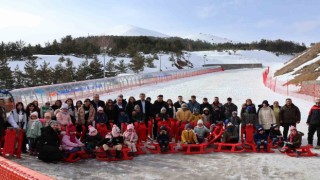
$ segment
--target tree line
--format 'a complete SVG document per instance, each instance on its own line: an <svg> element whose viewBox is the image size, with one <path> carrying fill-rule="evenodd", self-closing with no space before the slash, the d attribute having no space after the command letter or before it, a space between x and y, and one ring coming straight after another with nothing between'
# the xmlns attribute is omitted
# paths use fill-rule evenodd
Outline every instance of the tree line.
<svg viewBox="0 0 320 180"><path fill-rule="evenodd" d="M0 55L7 59L21 60L30 59L34 54L63 55L73 54L77 56L92 58L97 54L104 53L114 56L125 56L134 57L138 52L142 52L145 54L155 54L161 51L167 53L171 52L178 55L185 51L216 50L250 50L255 49L268 51L282 54L289 54L303 52L306 48L305 44L301 44L290 41L279 40L269 40L263 39L249 43L232 43L212 44L202 41L195 41L187 39L183 39L178 37L162 38L142 36L133 37L123 36L96 36L80 37L74 38L70 35L61 38L59 42L55 40L48 42L43 45L39 44L33 45L27 44L23 41L10 42L6 43L2 42L0 45Z"/></svg>

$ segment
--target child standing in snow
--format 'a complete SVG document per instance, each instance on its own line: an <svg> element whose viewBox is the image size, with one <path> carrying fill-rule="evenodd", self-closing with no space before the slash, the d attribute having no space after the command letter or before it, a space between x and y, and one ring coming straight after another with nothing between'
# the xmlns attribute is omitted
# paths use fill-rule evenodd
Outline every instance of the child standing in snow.
<svg viewBox="0 0 320 180"><path fill-rule="evenodd" d="M161 125L160 130L157 136L157 140L159 144L161 151L161 152L165 152L168 151L169 141L170 140L168 131L167 130L166 126L162 126Z"/></svg>
<svg viewBox="0 0 320 180"><path fill-rule="evenodd" d="M260 146L263 145L264 147L264 151L267 151L268 141L268 137L265 133L263 128L260 127L256 133L254 135L254 140L257 147L256 146L258 153L260 150Z"/></svg>
<svg viewBox="0 0 320 180"><path fill-rule="evenodd" d="M130 150L129 155L134 156L136 156L137 148L136 149L136 144L138 140L138 137L134 129L134 125L133 124L129 124L127 127L127 129L124 133L123 135L124 139L124 144L126 144L129 148Z"/></svg>
<svg viewBox="0 0 320 180"><path fill-rule="evenodd" d="M37 137L38 139L41 135L41 132L42 124L38 117L38 112L35 111L30 114L30 118L28 123L27 128L26 136L28 140L29 146L29 154L32 155L37 155L36 147Z"/></svg>

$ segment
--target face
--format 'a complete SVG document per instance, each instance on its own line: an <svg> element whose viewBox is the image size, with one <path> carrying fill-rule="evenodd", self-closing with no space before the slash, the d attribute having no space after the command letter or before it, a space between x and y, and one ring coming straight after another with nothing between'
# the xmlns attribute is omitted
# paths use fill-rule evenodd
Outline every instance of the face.
<svg viewBox="0 0 320 180"><path fill-rule="evenodd" d="M140 100L145 100L145 94L140 94L139 98L140 96Z"/></svg>
<svg viewBox="0 0 320 180"><path fill-rule="evenodd" d="M267 105L265 104L263 104L263 107L267 107Z"/></svg>
<svg viewBox="0 0 320 180"><path fill-rule="evenodd" d="M207 103L208 102L207 99L203 99L203 103Z"/></svg>
<svg viewBox="0 0 320 180"><path fill-rule="evenodd" d="M72 100L70 99L66 101L68 102L67 103L69 106L73 104Z"/></svg>
<svg viewBox="0 0 320 180"><path fill-rule="evenodd" d="M30 107L29 105L29 110L32 111L36 108L32 105Z"/></svg>
<svg viewBox="0 0 320 180"><path fill-rule="evenodd" d="M205 113L204 114L208 115L209 113L209 111L207 110L203 112Z"/></svg>
<svg viewBox="0 0 320 180"><path fill-rule="evenodd" d="M68 112L68 109L62 109L62 112Z"/></svg>
<svg viewBox="0 0 320 180"><path fill-rule="evenodd" d="M94 98L94 101L99 101L99 95L96 95L92 98Z"/></svg>
<svg viewBox="0 0 320 180"><path fill-rule="evenodd" d="M249 99L247 99L246 102L247 105L251 105L252 103L253 102Z"/></svg>
<svg viewBox="0 0 320 180"><path fill-rule="evenodd" d="M103 110L99 110L98 113L102 114L103 112Z"/></svg>
<svg viewBox="0 0 320 180"><path fill-rule="evenodd" d="M113 103L110 99L107 103L108 107L109 106L113 105Z"/></svg>
<svg viewBox="0 0 320 180"><path fill-rule="evenodd" d="M57 130L59 127L57 123L52 123L50 126L55 130Z"/></svg>
<svg viewBox="0 0 320 180"><path fill-rule="evenodd" d="M49 107L50 105L50 103L46 103L45 106Z"/></svg>
<svg viewBox="0 0 320 180"><path fill-rule="evenodd" d="M85 105L88 106L90 106L90 101L85 101Z"/></svg>
<svg viewBox="0 0 320 180"><path fill-rule="evenodd" d="M294 130L289 131L292 133L290 134L296 135L298 133L296 132L298 131Z"/></svg>
<svg viewBox="0 0 320 180"><path fill-rule="evenodd" d="M61 102L60 101L56 101L55 104L55 105L59 107L60 105L61 107Z"/></svg>
<svg viewBox="0 0 320 180"><path fill-rule="evenodd" d="M51 115L49 114L45 114L44 120L47 122L51 120Z"/></svg>
<svg viewBox="0 0 320 180"><path fill-rule="evenodd" d="M183 97L181 96L179 96L178 99L179 101L183 101Z"/></svg>
<svg viewBox="0 0 320 180"><path fill-rule="evenodd" d="M314 103L318 106L320 106L320 100L318 100Z"/></svg>
<svg viewBox="0 0 320 180"><path fill-rule="evenodd" d="M122 104L122 98L118 97L117 100L117 104Z"/></svg>
<svg viewBox="0 0 320 180"><path fill-rule="evenodd" d="M17 107L18 110L22 110L23 107L20 103Z"/></svg>
<svg viewBox="0 0 320 180"><path fill-rule="evenodd" d="M292 100L291 99L287 99L289 100L286 100L286 105L290 106L292 104Z"/></svg>
<svg viewBox="0 0 320 180"><path fill-rule="evenodd" d="M236 113L232 113L232 114L234 117L238 115Z"/></svg>
<svg viewBox="0 0 320 180"><path fill-rule="evenodd" d="M133 129L128 129L129 132L133 132Z"/></svg>
<svg viewBox="0 0 320 180"><path fill-rule="evenodd" d="M227 100L227 103L230 103L228 104L232 103L232 100Z"/></svg>
<svg viewBox="0 0 320 180"><path fill-rule="evenodd" d="M82 103L81 102L77 102L76 105L78 107L82 106Z"/></svg>
<svg viewBox="0 0 320 180"><path fill-rule="evenodd" d="M163 97L159 97L158 95L157 99L159 102L163 101Z"/></svg>
<svg viewBox="0 0 320 180"><path fill-rule="evenodd" d="M191 96L191 101L196 101L196 98L192 97Z"/></svg>
<svg viewBox="0 0 320 180"><path fill-rule="evenodd" d="M219 100L219 98L215 97L214 100L216 102L220 101Z"/></svg>
<svg viewBox="0 0 320 180"><path fill-rule="evenodd" d="M38 101L34 101L33 104L36 104L34 105L38 106Z"/></svg>
<svg viewBox="0 0 320 180"><path fill-rule="evenodd" d="M170 100L167 100L167 102L170 106L171 105L174 103Z"/></svg>
<svg viewBox="0 0 320 180"><path fill-rule="evenodd" d="M30 116L31 119L34 120L38 118L36 115L34 115Z"/></svg>
<svg viewBox="0 0 320 180"><path fill-rule="evenodd" d="M203 127L203 124L201 123L197 125L200 127Z"/></svg>
<svg viewBox="0 0 320 180"><path fill-rule="evenodd" d="M276 101L272 104L276 107L280 106L279 105L278 101Z"/></svg>
<svg viewBox="0 0 320 180"><path fill-rule="evenodd" d="M260 134L263 134L265 132L263 131L259 131Z"/></svg>
<svg viewBox="0 0 320 180"><path fill-rule="evenodd" d="M72 131L71 130L70 135L75 135L76 133L76 131Z"/></svg>
<svg viewBox="0 0 320 180"><path fill-rule="evenodd" d="M273 129L278 130L279 130L279 127L278 126Z"/></svg>
<svg viewBox="0 0 320 180"><path fill-rule="evenodd" d="M134 101L136 100L132 97L130 97L129 101L132 103L136 102Z"/></svg>

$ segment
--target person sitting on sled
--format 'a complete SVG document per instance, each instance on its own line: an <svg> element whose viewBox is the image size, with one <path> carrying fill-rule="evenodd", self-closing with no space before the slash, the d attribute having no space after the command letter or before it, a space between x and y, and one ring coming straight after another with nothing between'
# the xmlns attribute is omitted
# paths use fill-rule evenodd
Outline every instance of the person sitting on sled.
<svg viewBox="0 0 320 180"><path fill-rule="evenodd" d="M82 148L84 145L81 141L76 138L76 127L72 124L68 124L66 128L66 134L63 136L62 141L62 146L63 150L64 150L68 153L73 153L81 150L81 146Z"/></svg>
<svg viewBox="0 0 320 180"><path fill-rule="evenodd" d="M271 129L270 127L269 137L271 141L272 139L272 146L278 145L278 142L282 141L283 139L280 129L279 125L275 124L272 124Z"/></svg>
<svg viewBox="0 0 320 180"><path fill-rule="evenodd" d="M261 126L259 129L258 127L258 131L254 134L254 140L257 147L256 146L258 153L260 150L260 146L263 145L264 147L264 151L267 151L268 141L268 137L265 133L263 128Z"/></svg>
<svg viewBox="0 0 320 180"><path fill-rule="evenodd" d="M205 127L203 122L201 119L197 121L197 126L194 127L194 131L197 137L197 139L199 143L203 143L205 139L206 135L210 134L211 130L212 132L213 125L212 125L210 130L206 127Z"/></svg>
<svg viewBox="0 0 320 180"><path fill-rule="evenodd" d="M161 125L160 130L157 136L157 140L159 144L161 151L162 152L167 152L168 150L169 142L170 140L169 133L166 126L162 126Z"/></svg>
<svg viewBox="0 0 320 180"><path fill-rule="evenodd" d="M297 131L296 127L292 126L290 128L290 133L288 139L287 137L288 141L283 143L285 144L284 145L282 149L280 150L282 153L290 151L295 152L296 152L299 157L300 153L301 152L295 150L300 147L302 142L302 136L305 135L301 132Z"/></svg>
<svg viewBox="0 0 320 180"><path fill-rule="evenodd" d="M186 123L185 130L182 131L181 139L181 143L184 144L199 144L198 140L196 135L192 129L192 125L188 123L187 125Z"/></svg>
<svg viewBox="0 0 320 180"><path fill-rule="evenodd" d="M121 156L122 145L124 141L123 136L121 135L119 127L117 125L113 125L111 133L109 133L106 135L104 140L100 143L98 144L103 144L102 146L104 150L105 151L108 158L112 158L112 156L110 150L116 150L116 155L115 157L119 159Z"/></svg>
<svg viewBox="0 0 320 180"><path fill-rule="evenodd" d="M202 119L202 114L200 114L200 110L196 108L193 109L192 119L190 123L191 123L193 127L196 127L197 125L198 120Z"/></svg>
<svg viewBox="0 0 320 180"><path fill-rule="evenodd" d="M230 122L227 125L227 127L222 136L222 142L227 143L238 143L239 139L239 134L236 126Z"/></svg>
<svg viewBox="0 0 320 180"><path fill-rule="evenodd" d="M137 151L136 144L138 140L138 136L134 129L134 125L133 124L129 124L127 127L127 129L123 134L124 140L124 144L126 144L130 150L129 155L132 156L136 156Z"/></svg>
<svg viewBox="0 0 320 180"><path fill-rule="evenodd" d="M103 140L103 138L93 126L89 125L88 127L89 131L88 135L84 141L86 145L86 147L89 152L92 156L94 158L95 156L94 149L98 149L98 146L99 142Z"/></svg>

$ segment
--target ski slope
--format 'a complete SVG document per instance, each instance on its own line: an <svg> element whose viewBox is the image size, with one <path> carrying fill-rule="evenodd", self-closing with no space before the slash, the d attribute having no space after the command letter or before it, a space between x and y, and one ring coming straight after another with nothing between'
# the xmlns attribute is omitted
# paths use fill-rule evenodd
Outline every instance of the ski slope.
<svg viewBox="0 0 320 180"><path fill-rule="evenodd" d="M90 160L83 160L74 164L63 163L53 164L43 163L32 157L27 156L21 160L14 160L23 165L51 176L58 179L135 179L244 179L319 179L320 173L318 169L319 157L307 158L294 158L281 154L277 150L275 154L249 153L230 154L226 153L215 153L203 155L183 155L179 154L169 155L142 155L131 161L127 161L111 163L105 162L100 162L94 159ZM222 103L226 102L227 97L232 97L235 104L240 108L247 98L251 98L256 105L260 104L263 100L267 99L271 104L274 100L278 100L282 106L287 97L273 92L263 86L261 75L264 69L240 69L208 74L144 87L140 87L123 91L124 97L133 96L137 98L140 92L144 92L154 100L158 94L163 94L165 99L171 98L175 101L178 95L182 95L186 101L193 93L201 103L202 97L207 97L211 103L215 96L220 97ZM307 127L305 123L309 108L314 104L301 99L292 98L294 103L300 108L302 115L302 122L297 126L298 130L304 132L303 144L306 144ZM121 92L111 94L101 95L101 99L105 100L110 98L113 99Z"/></svg>

